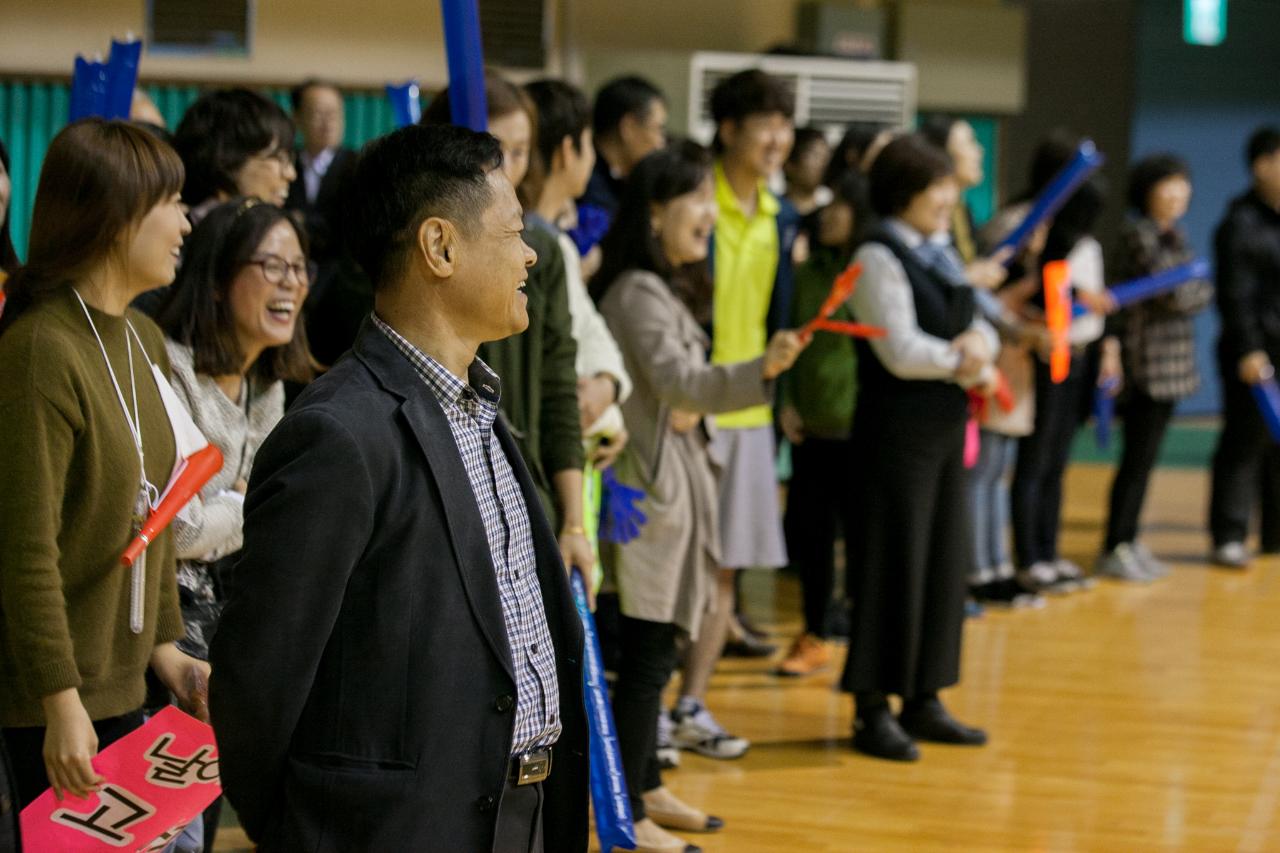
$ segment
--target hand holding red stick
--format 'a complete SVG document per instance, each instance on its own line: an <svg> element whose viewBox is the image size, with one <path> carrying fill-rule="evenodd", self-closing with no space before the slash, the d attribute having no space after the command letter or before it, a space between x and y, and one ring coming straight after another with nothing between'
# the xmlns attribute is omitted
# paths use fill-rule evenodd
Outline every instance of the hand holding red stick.
<svg viewBox="0 0 1280 853"><path fill-rule="evenodd" d="M861 263L853 263L837 276L828 295L824 301L817 315L802 327L798 331L802 339L807 341L818 328L823 321L828 321L835 312L852 294L862 270Z"/></svg>
<svg viewBox="0 0 1280 853"><path fill-rule="evenodd" d="M121 559L123 565L132 566L145 549L174 518L177 514L222 467L223 455L215 445L210 444L186 458L185 466L156 508L150 512L139 533L126 549Z"/></svg>

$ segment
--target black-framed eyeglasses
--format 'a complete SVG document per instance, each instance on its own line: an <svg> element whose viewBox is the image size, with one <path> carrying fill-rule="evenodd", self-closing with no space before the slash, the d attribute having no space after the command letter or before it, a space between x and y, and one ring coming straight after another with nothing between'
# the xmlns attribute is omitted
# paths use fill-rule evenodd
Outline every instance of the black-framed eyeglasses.
<svg viewBox="0 0 1280 853"><path fill-rule="evenodd" d="M291 264L282 257L272 254L251 258L247 263L259 266L262 271L264 279L269 283L275 285L282 284L291 270L295 280L302 287L308 287L315 279L318 265L313 261L301 261Z"/></svg>

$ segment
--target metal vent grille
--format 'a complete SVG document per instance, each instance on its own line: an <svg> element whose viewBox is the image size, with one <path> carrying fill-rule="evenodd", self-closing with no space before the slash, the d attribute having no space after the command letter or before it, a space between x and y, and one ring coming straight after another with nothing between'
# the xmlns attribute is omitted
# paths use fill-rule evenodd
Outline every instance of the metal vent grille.
<svg viewBox="0 0 1280 853"><path fill-rule="evenodd" d="M154 52L209 53L223 55L246 55L250 52L254 10L253 0L147 0L147 50Z"/></svg>
<svg viewBox="0 0 1280 853"><path fill-rule="evenodd" d="M481 37L486 63L511 68L542 69L546 66L548 37L545 2L541 0L479 0L479 14L481 26Z"/></svg>
<svg viewBox="0 0 1280 853"><path fill-rule="evenodd" d="M916 68L911 63L858 61L823 58L784 57L748 54L699 52L692 55L690 70L690 111L688 127L691 136L707 143L715 133L710 110L710 94L720 81L744 69L759 68L785 81L796 94L796 126L814 125L837 137L851 121L871 121L905 129L913 123L916 107Z"/></svg>

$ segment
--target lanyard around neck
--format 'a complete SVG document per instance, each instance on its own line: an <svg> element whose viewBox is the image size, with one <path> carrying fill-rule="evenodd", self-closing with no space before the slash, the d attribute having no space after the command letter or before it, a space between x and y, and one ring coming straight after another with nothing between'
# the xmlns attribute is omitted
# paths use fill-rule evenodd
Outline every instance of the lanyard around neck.
<svg viewBox="0 0 1280 853"><path fill-rule="evenodd" d="M153 510L158 501L159 492L146 476L145 463L132 350L131 332L138 341L138 346L142 349L142 343L131 323L126 318L125 322L128 330L125 334L133 408L131 414L120 384L109 358L104 344L85 302L79 293L73 289L98 344L137 452L140 469L140 483L149 505Z"/></svg>

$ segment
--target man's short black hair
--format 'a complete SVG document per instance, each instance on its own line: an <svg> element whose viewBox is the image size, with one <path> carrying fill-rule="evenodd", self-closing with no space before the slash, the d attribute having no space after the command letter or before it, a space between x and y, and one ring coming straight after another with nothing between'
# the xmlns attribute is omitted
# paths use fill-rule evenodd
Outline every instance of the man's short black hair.
<svg viewBox="0 0 1280 853"><path fill-rule="evenodd" d="M740 121L754 114L780 113L789 119L793 117L795 108L795 96L790 87L782 80L759 69L749 69L737 73L720 82L714 89L711 96L711 108L713 119L717 125L724 120Z"/></svg>
<svg viewBox="0 0 1280 853"><path fill-rule="evenodd" d="M1172 153L1159 153L1145 157L1134 164L1130 171L1127 198L1130 207L1139 214L1147 216L1151 191L1161 182L1172 177L1181 177L1190 180L1190 168L1184 159Z"/></svg>
<svg viewBox="0 0 1280 853"><path fill-rule="evenodd" d="M821 142L826 142L826 134L818 128L811 126L795 128L793 145L787 160L787 164L797 164L804 158L811 147Z"/></svg>
<svg viewBox="0 0 1280 853"><path fill-rule="evenodd" d="M321 78L311 77L291 89L290 94L290 100L293 112L296 114L301 108L306 92L313 88L325 88L334 90L341 97L341 90L339 86L327 80Z"/></svg>
<svg viewBox="0 0 1280 853"><path fill-rule="evenodd" d="M592 116L593 133L597 139L609 137L616 134L624 117L631 115L642 121L647 118L655 102L666 102L663 94L653 83L639 76L623 76L609 81L597 93Z"/></svg>
<svg viewBox="0 0 1280 853"><path fill-rule="evenodd" d="M712 144L713 149L717 154L723 150L723 142L720 137L718 125L727 120L741 122L751 115L780 113L790 120L794 117L795 103L794 92L784 81L759 69L748 69L732 75L716 85L711 95L711 112L717 129Z"/></svg>
<svg viewBox="0 0 1280 853"><path fill-rule="evenodd" d="M543 174L550 174L554 154L566 137L571 139L575 151L581 151L582 134L590 125L590 108L585 96L579 89L563 81L554 79L541 79L525 85L525 89L533 102L538 116L536 145L543 167Z"/></svg>
<svg viewBox="0 0 1280 853"><path fill-rule="evenodd" d="M1268 125L1256 129L1248 140L1246 151L1247 165L1251 168L1258 159L1270 156L1280 149L1280 128Z"/></svg>
<svg viewBox="0 0 1280 853"><path fill-rule="evenodd" d="M361 152L347 200L353 226L346 235L352 253L378 289L396 282L403 272L404 258L422 222L431 217L440 217L455 223L463 233L473 233L493 196L487 182L489 173L502 166L501 146L494 136L453 125L412 125L369 142Z"/></svg>
<svg viewBox="0 0 1280 853"><path fill-rule="evenodd" d="M258 93L242 88L209 91L188 108L173 136L173 146L182 159L185 169L185 181L182 191L182 200L193 207L220 193L229 196L239 195L234 176L248 159L272 148L291 152L294 144L294 125L282 109L273 101Z"/></svg>
<svg viewBox="0 0 1280 853"><path fill-rule="evenodd" d="M953 173L950 157L916 132L898 137L886 145L872 164L869 177L871 205L878 216L885 218L900 214L910 205L912 200L936 181Z"/></svg>

